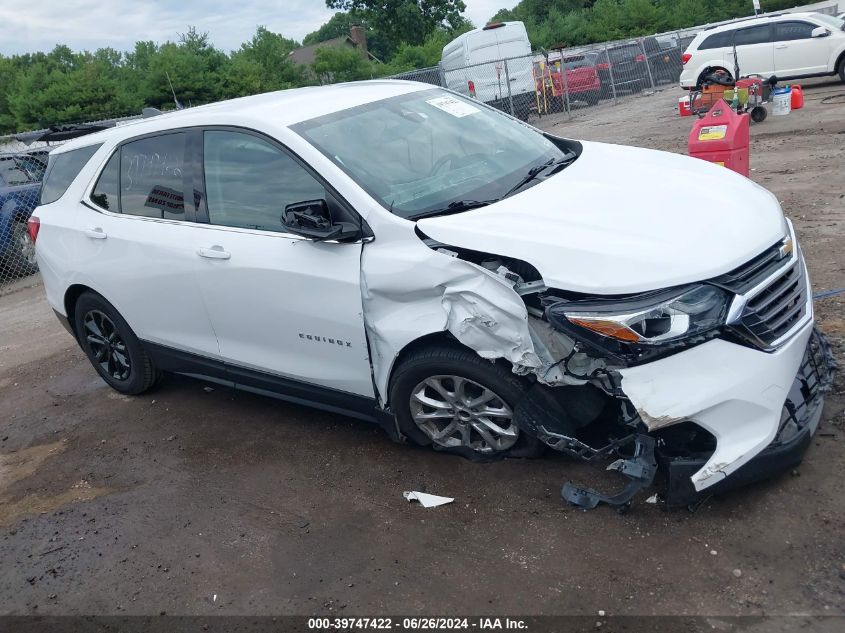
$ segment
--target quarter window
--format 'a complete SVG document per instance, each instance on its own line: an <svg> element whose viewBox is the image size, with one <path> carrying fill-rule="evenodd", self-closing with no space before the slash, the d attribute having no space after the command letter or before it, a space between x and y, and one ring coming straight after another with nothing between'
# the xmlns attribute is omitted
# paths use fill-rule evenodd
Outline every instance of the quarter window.
<svg viewBox="0 0 845 633"><path fill-rule="evenodd" d="M102 144L97 144L50 156L44 182L41 191L40 205L49 204L59 199L65 192L96 151L100 148Z"/></svg>
<svg viewBox="0 0 845 633"><path fill-rule="evenodd" d="M785 22L780 22L776 24L776 41L788 41L804 39L811 39L815 25L800 21L787 21Z"/></svg>
<svg viewBox="0 0 845 633"><path fill-rule="evenodd" d="M728 47L732 46L733 42L732 40L734 32L735 31L732 30L716 33L705 38L698 48L700 50L704 50Z"/></svg>
<svg viewBox="0 0 845 633"><path fill-rule="evenodd" d="M281 221L285 207L293 203L326 198L325 188L288 154L277 147L253 135L229 131L205 131L204 136L204 167L209 223L216 225L284 232Z"/></svg>
<svg viewBox="0 0 845 633"><path fill-rule="evenodd" d="M769 25L762 25L736 30L735 42L737 46L767 43L770 43L770 29Z"/></svg>
<svg viewBox="0 0 845 633"><path fill-rule="evenodd" d="M184 201L184 182L186 143L187 133L179 132L139 140L124 144L120 151L120 209L124 214L163 219L184 219L185 208Z"/></svg>
<svg viewBox="0 0 845 633"><path fill-rule="evenodd" d="M119 152L115 152L110 159L103 170L91 194L91 200L98 206L106 210L113 212L119 212L118 200L119 190Z"/></svg>

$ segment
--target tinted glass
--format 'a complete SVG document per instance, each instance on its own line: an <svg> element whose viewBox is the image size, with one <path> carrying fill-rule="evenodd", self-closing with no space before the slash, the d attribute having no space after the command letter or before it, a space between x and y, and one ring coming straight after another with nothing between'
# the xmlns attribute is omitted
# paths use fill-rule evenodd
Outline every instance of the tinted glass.
<svg viewBox="0 0 845 633"><path fill-rule="evenodd" d="M160 136L142 139L121 146L120 205L121 213L139 216L179 220L184 219L184 182L186 133L173 133Z"/></svg>
<svg viewBox="0 0 845 633"><path fill-rule="evenodd" d="M95 204L104 209L114 212L119 212L118 200L119 186L119 152L115 152L110 159L103 170L91 195L91 199Z"/></svg>
<svg viewBox="0 0 845 633"><path fill-rule="evenodd" d="M94 153L100 148L101 144L97 144L55 155L50 155L46 174L41 193L40 204L49 204L59 199L64 193Z"/></svg>
<svg viewBox="0 0 845 633"><path fill-rule="evenodd" d="M638 45L630 45L611 49L609 49L610 60L617 63L627 61L631 61L638 55L643 54Z"/></svg>
<svg viewBox="0 0 845 633"><path fill-rule="evenodd" d="M0 184L4 183L9 186L24 185L34 181L19 160L13 157L0 157Z"/></svg>
<svg viewBox="0 0 845 633"><path fill-rule="evenodd" d="M790 21L786 22L780 22L775 25L776 32L775 41L787 41L805 39L809 39L816 25L805 22L795 21Z"/></svg>
<svg viewBox="0 0 845 633"><path fill-rule="evenodd" d="M35 155L21 156L18 163L20 168L26 171L29 176L33 181L40 182L42 181L46 170L47 162L47 154L42 155Z"/></svg>
<svg viewBox="0 0 845 633"><path fill-rule="evenodd" d="M737 46L767 43L770 43L770 29L769 25L762 25L736 30L735 41Z"/></svg>
<svg viewBox="0 0 845 633"><path fill-rule="evenodd" d="M699 45L698 49L703 50L727 47L734 45L732 40L734 31L724 31L726 32L716 33L705 38L703 42Z"/></svg>
<svg viewBox="0 0 845 633"><path fill-rule="evenodd" d="M284 232L281 219L286 206L293 203L326 198L326 190L304 168L285 152L253 135L227 131L206 131L204 135L204 164L207 201L210 222L216 225Z"/></svg>
<svg viewBox="0 0 845 633"><path fill-rule="evenodd" d="M568 57L564 60L566 69L572 69L588 67L592 66L589 60L582 56L576 56L574 57Z"/></svg>

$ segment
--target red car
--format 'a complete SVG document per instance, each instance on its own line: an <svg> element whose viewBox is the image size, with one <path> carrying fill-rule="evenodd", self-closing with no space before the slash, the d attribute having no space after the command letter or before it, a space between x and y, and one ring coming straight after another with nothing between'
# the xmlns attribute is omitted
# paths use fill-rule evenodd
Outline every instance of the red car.
<svg viewBox="0 0 845 633"><path fill-rule="evenodd" d="M547 67L540 63L535 63L535 74L538 94L549 102L549 110L559 109L563 102L564 89L568 92L570 101L585 101L591 105L597 103L601 94L601 83L597 68L592 58L584 55L572 55L564 58L563 63L566 69L565 80L561 71L561 60L550 59Z"/></svg>

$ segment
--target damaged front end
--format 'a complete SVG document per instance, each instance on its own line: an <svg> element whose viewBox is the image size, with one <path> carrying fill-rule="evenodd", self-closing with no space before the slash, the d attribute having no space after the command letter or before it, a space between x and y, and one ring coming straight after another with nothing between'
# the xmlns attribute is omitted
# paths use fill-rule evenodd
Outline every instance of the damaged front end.
<svg viewBox="0 0 845 633"><path fill-rule="evenodd" d="M572 351L557 366L566 376L596 387L617 403L616 425L599 415L578 418L587 425L572 424L570 415L554 416L548 394L539 399L533 392L518 408L518 424L553 448L592 461L613 453L622 456L608 467L626 476L629 482L619 494L607 495L566 484L561 491L565 501L589 509L602 502L624 508L637 492L651 484L657 474L661 499L669 506L690 506L715 493L763 479L799 464L821 415L824 392L830 387L835 364L827 341L813 326L812 297L803 259L790 236L743 266L708 282L656 293L611 300L548 293L541 298L547 319L561 334L576 341ZM568 363L579 354L602 359L603 364L579 375ZM595 439L597 429L605 429L598 442L582 439L591 432Z"/></svg>
<svg viewBox="0 0 845 633"><path fill-rule="evenodd" d="M572 457L598 464L616 458L608 467L628 480L619 492L607 495L567 483L560 492L566 501L587 510L603 503L625 510L638 492L656 483L659 498L670 507L693 505L712 494L770 476L797 465L816 428L835 365L828 344L813 326L812 295L803 260L790 226L788 236L745 264L717 278L659 291L605 298L547 288L538 270L526 262L443 244L416 230L428 253L427 276L413 292L408 291L409 271L419 263L421 253L386 246L369 254L364 279L364 314L371 345L375 382L385 400L391 363L420 330L444 332L488 360L507 360L515 373L527 377L533 385L514 408L513 420L521 431Z"/></svg>

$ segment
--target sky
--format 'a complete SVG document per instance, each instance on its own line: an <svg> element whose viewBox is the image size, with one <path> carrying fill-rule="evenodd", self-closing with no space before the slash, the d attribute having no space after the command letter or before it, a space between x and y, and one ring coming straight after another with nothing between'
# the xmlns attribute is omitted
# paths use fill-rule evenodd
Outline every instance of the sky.
<svg viewBox="0 0 845 633"><path fill-rule="evenodd" d="M326 8L324 0L211 0L11 0L0 0L0 55L50 50L57 44L65 44L74 50L93 50L104 47L131 51L136 41L151 40L159 43L177 38L177 33L185 32L190 24L200 32L208 32L213 45L228 51L237 48L252 37L258 24L299 41L306 34L317 29L331 17L333 11ZM465 15L479 27L501 8L514 6L518 0L463 0L467 6Z"/></svg>

